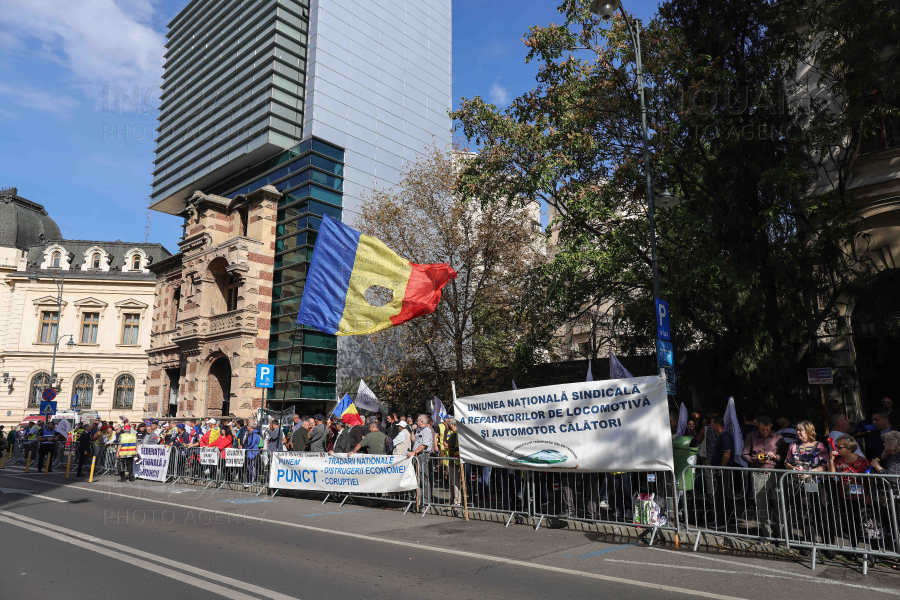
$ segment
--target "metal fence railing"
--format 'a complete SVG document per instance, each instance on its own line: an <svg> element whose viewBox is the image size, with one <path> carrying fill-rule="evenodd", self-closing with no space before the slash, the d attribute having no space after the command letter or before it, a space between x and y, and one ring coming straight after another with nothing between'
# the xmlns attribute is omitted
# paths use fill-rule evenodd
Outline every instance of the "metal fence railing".
<svg viewBox="0 0 900 600"><path fill-rule="evenodd" d="M900 501L900 476L892 475L805 472L694 465L683 470L683 482L694 481L694 489L684 497L685 530L695 536L694 549L709 537L742 538L756 542L781 545L810 551L814 569L818 553L823 551L860 555L864 558L863 571L867 571L869 557L900 558L900 529L897 524Z"/></svg>

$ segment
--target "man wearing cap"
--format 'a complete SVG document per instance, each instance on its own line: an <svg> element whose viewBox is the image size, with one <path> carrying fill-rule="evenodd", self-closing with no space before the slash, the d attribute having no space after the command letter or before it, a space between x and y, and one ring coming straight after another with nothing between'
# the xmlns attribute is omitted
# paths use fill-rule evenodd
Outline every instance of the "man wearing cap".
<svg viewBox="0 0 900 600"><path fill-rule="evenodd" d="M310 452L315 452L324 453L326 450L327 434L328 431L324 423L324 416L321 414L317 414L313 417L314 421L314 425L311 430L309 436L309 446Z"/></svg>
<svg viewBox="0 0 900 600"><path fill-rule="evenodd" d="M40 440L40 446L38 462L38 472L43 471L43 465L45 457L49 454L50 466L47 472L52 472L52 463L55 458L56 452L56 440L62 441L62 436L55 431L55 427L52 422L48 422L41 431Z"/></svg>
<svg viewBox="0 0 900 600"><path fill-rule="evenodd" d="M332 450L328 453L332 454L337 453L347 453L351 448L349 430L346 424L342 421L339 420L335 422L336 433Z"/></svg>
<svg viewBox="0 0 900 600"><path fill-rule="evenodd" d="M412 442L410 434L407 428L408 427L406 422L402 420L398 420L395 425L397 433L393 438L393 447L394 445L393 455L404 456L410 451Z"/></svg>
<svg viewBox="0 0 900 600"><path fill-rule="evenodd" d="M118 453L118 457L120 464L119 474L120 476L120 481L124 481L127 475L129 481L134 481L134 459L137 453L137 438L136 434L132 432L130 424L126 424L119 438L120 443Z"/></svg>

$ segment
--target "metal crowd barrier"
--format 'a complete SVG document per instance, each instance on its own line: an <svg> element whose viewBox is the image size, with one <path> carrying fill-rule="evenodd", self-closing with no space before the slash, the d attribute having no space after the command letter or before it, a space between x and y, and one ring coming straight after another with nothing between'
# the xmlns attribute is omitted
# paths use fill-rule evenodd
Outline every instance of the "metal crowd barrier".
<svg viewBox="0 0 900 600"><path fill-rule="evenodd" d="M587 473L566 473L558 471L531 472L531 515L539 519L534 530L538 530L545 518L558 519L610 525L623 525L640 529L651 529L651 546L660 529L679 530L678 497L674 472L662 470L654 472Z"/></svg>
<svg viewBox="0 0 900 600"><path fill-rule="evenodd" d="M898 526L898 506L900 502L900 475L891 475L820 472L801 474L793 470L779 474L779 487L782 513L785 525L783 534L788 548L793 546L811 551L813 570L819 550L862 555L864 562L863 569L865 575L868 565L868 557L900 558L900 530Z"/></svg>
<svg viewBox="0 0 900 600"><path fill-rule="evenodd" d="M696 535L694 549L709 536L746 539L809 550L814 570L818 552L836 552L860 555L864 558L863 572L867 573L868 557L900 558L900 529L897 522L900 509L900 476L892 475L807 472L696 465L686 468L682 474L683 485L693 481L693 491L684 495L684 509L687 531Z"/></svg>
<svg viewBox="0 0 900 600"><path fill-rule="evenodd" d="M169 465L169 477L173 483L183 483L204 486L204 489L214 486L218 489L225 488L257 491L258 496L268 489L268 474L269 454L266 450L229 448L227 456L223 458L221 449L210 447L206 448L194 447L188 448L181 447L172 449Z"/></svg>

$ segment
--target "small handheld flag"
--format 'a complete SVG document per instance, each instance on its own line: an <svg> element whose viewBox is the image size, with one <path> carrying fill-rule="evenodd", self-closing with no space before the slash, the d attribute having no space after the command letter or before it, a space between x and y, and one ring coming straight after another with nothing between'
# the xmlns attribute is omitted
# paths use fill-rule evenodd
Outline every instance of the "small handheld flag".
<svg viewBox="0 0 900 600"><path fill-rule="evenodd" d="M586 382L590 382L594 381L592 373L591 360L589 359L588 369L586 378Z"/></svg>
<svg viewBox="0 0 900 600"><path fill-rule="evenodd" d="M380 412L380 404L376 396L368 387L362 379L360 382L356 397L356 404L362 409L374 413Z"/></svg>
<svg viewBox="0 0 900 600"><path fill-rule="evenodd" d="M345 414L358 414L358 412L349 395L350 394L346 394L338 403L333 410L331 414L336 415L340 419Z"/></svg>
<svg viewBox="0 0 900 600"><path fill-rule="evenodd" d="M366 335L401 324L414 318L434 312L441 298L441 291L448 281L458 275L448 264L414 264L402 258L376 238L363 234L327 215L322 220L308 274L297 322L333 335ZM374 306L364 295L371 287L388 289L392 292L392 299L382 306Z"/></svg>
<svg viewBox="0 0 900 600"><path fill-rule="evenodd" d="M674 437L677 438L681 437L685 435L687 430L688 412L684 403L681 403L679 413L679 417L677 426L676 431Z"/></svg>
<svg viewBox="0 0 900 600"><path fill-rule="evenodd" d="M444 419L448 414L441 400L436 396L435 396L433 400L432 411L432 420L435 425L438 425L442 423Z"/></svg>
<svg viewBox="0 0 900 600"><path fill-rule="evenodd" d="M617 379L632 378L633 376L622 364L614 354L613 352L609 352L610 370L610 379Z"/></svg>

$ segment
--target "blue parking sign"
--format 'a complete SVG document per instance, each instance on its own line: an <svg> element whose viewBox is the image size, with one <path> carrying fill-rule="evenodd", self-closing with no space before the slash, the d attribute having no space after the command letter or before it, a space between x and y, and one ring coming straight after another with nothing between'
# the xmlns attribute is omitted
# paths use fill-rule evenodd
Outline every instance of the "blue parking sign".
<svg viewBox="0 0 900 600"><path fill-rule="evenodd" d="M274 388L274 365L268 364L257 364L256 381L256 388Z"/></svg>
<svg viewBox="0 0 900 600"><path fill-rule="evenodd" d="M667 302L660 299L656 299L656 311L657 333L657 338L661 340L671 341L671 337L669 315L669 306Z"/></svg>

